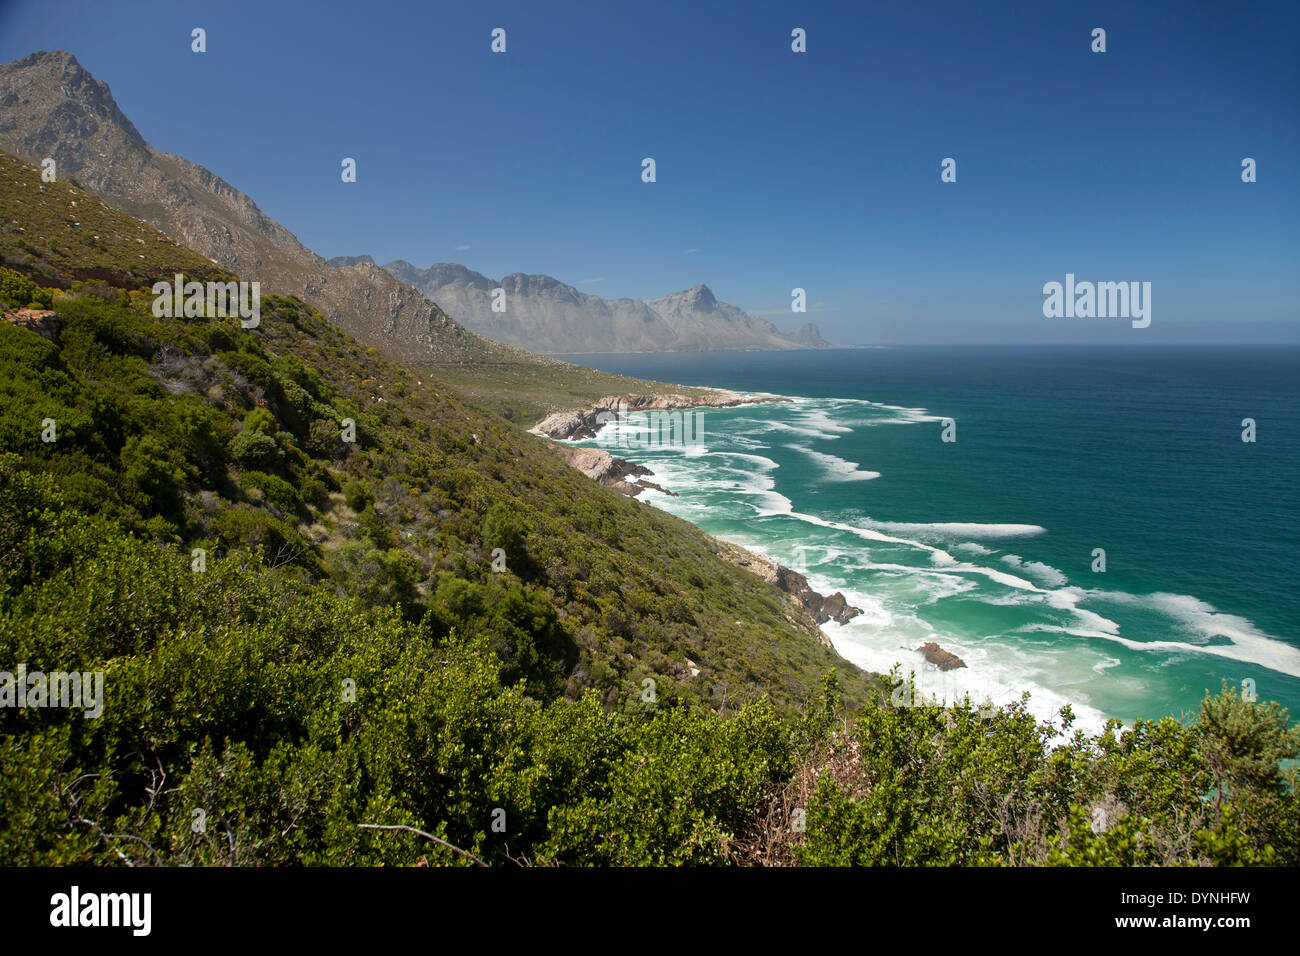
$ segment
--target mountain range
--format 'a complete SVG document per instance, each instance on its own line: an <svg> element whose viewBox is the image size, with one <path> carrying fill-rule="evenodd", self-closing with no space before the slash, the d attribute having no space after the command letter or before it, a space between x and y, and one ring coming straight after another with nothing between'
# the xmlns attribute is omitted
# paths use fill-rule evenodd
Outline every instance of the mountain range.
<svg viewBox="0 0 1300 956"><path fill-rule="evenodd" d="M0 67L0 147L35 165L52 157L59 177L71 177L115 207L142 220L224 268L262 283L263 292L298 295L317 306L331 323L395 360L425 363L533 363L545 360L515 350L562 353L726 349L787 349L827 347L813 324L787 335L768 322L720 301L703 285L655 300L605 299L582 292L551 277L516 273L496 281L457 264L436 264L423 271L400 259L380 269L369 256L341 257L328 262L301 244L290 231L264 214L252 199L204 167L151 147L115 102L108 85L94 78L68 51L39 52ZM505 289L506 313L492 311L492 289Z"/></svg>
<svg viewBox="0 0 1300 956"><path fill-rule="evenodd" d="M780 332L773 324L717 299L705 284L655 299L607 298L589 294L548 275L514 273L496 280L458 264L436 263L423 271L400 258L382 267L397 279L421 291L466 327L495 340L534 351L548 353L632 352L828 348L815 325L810 323L791 333ZM373 260L365 256L332 258L329 263L347 267ZM493 311L495 288L504 291L504 311Z"/></svg>

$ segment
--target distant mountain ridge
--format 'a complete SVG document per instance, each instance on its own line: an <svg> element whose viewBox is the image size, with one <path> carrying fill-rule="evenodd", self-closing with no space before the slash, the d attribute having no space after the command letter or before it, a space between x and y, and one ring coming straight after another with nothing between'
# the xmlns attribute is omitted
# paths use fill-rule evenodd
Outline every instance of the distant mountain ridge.
<svg viewBox="0 0 1300 956"><path fill-rule="evenodd" d="M456 263L435 263L424 271L401 259L383 266L395 278L419 290L465 326L492 339L537 352L562 353L831 348L811 322L788 334L769 322L719 300L704 284L656 299L606 298L586 293L551 276L513 273L497 281ZM493 292L497 288L505 290L505 312L493 312ZM329 261L344 264L369 257L341 257Z"/></svg>
<svg viewBox="0 0 1300 956"><path fill-rule="evenodd" d="M37 166L47 157L55 159L58 178L73 178L113 206L148 223L189 248L247 280L260 282L263 293L297 294L318 307L330 322L395 360L427 362L542 361L488 341L466 330L414 289L403 285L363 256L346 267L333 269L282 226L265 215L252 199L201 166L152 148L116 104L107 85L97 80L67 51L39 52L0 67L0 147Z"/></svg>

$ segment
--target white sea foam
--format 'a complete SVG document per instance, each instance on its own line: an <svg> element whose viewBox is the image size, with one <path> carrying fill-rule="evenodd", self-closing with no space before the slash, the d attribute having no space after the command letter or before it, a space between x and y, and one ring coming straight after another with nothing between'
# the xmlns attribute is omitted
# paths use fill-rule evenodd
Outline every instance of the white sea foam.
<svg viewBox="0 0 1300 956"><path fill-rule="evenodd" d="M943 417L931 414L927 409L893 405L860 399L835 399L836 404L849 407L857 406L861 409L881 410L888 414L859 418L845 419L840 423L850 426L871 426L887 424L910 424L941 421Z"/></svg>
<svg viewBox="0 0 1300 956"><path fill-rule="evenodd" d="M873 528L899 534L935 535L948 538L961 537L996 539L1039 535L1047 532L1043 526L1028 524L941 522L928 523L883 521L866 518L866 524Z"/></svg>
<svg viewBox="0 0 1300 956"><path fill-rule="evenodd" d="M830 437L838 437L838 435L850 433L852 429L832 419L828 410L823 408L811 408L801 411L800 421L808 427L825 433Z"/></svg>
<svg viewBox="0 0 1300 956"><path fill-rule="evenodd" d="M776 431L792 433L810 438L825 440L833 440L842 437L838 433L824 429L818 428L810 424L797 424L773 420L760 423L768 431Z"/></svg>
<svg viewBox="0 0 1300 956"><path fill-rule="evenodd" d="M1000 558L1001 561L1024 571L1046 586L1053 587L1061 587L1068 584L1068 577L1057 569L1040 562L1027 561L1014 554L1007 554Z"/></svg>
<svg viewBox="0 0 1300 956"><path fill-rule="evenodd" d="M764 474L778 468L778 463L770 458L756 454L727 451L718 453L713 457L722 458L733 458L752 463L758 466Z"/></svg>
<svg viewBox="0 0 1300 956"><path fill-rule="evenodd" d="M839 653L866 670L884 674L898 665L901 678L913 675L917 688L924 696L952 704L968 698L976 707L987 701L1001 707L1019 700L1023 693L1029 692L1028 711L1039 720L1053 719L1061 707L1069 703L1076 717L1076 726L1092 734L1102 730L1107 716L1091 704L1081 687L1066 693L1058 688L1059 681L1039 666L1039 660L1001 642L974 642L956 635L934 632L916 618L909 622L887 611L889 623L882 626L874 620L855 619L844 625L829 624L824 627ZM964 660L968 667L943 672L926 662L916 649L925 641L935 641Z"/></svg>
<svg viewBox="0 0 1300 956"><path fill-rule="evenodd" d="M1169 618L1191 640L1181 641L1162 640L1150 641L1132 640L1113 634L1110 639L1137 650L1177 650L1212 655L1256 665L1294 677L1300 677L1300 649L1260 630L1250 621L1240 616L1219 612L1215 607L1193 596L1159 592L1146 595L1137 595L1116 591L1088 591L1089 599L1153 611ZM1207 643L1216 638L1224 638L1231 643Z"/></svg>
<svg viewBox="0 0 1300 956"><path fill-rule="evenodd" d="M881 472L860 470L859 463L849 461L830 454L815 451L804 446L793 444L784 446L807 456L822 466L828 479L835 481L858 481L875 479L881 476Z"/></svg>

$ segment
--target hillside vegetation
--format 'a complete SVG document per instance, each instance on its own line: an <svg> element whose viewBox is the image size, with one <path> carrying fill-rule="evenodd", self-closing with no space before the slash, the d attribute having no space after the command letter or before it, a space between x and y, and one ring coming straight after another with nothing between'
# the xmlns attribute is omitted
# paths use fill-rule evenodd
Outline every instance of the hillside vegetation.
<svg viewBox="0 0 1300 956"><path fill-rule="evenodd" d="M5 322L0 338L0 670L103 672L102 716L71 707L0 706L0 864L665 864L1300 863L1300 805L1280 766L1300 745L1284 711L1225 689L1190 728L1170 719L1091 739L1072 731L1068 709L1052 724L1037 724L1021 704L984 715L970 707L896 706L888 686L839 660L801 609L757 577L716 559L714 541L683 522L586 480L542 441L343 335L298 298L264 297L259 328L216 317L160 319L110 243L103 278L79 281L74 262L18 250L5 230L0 307L49 304L59 317L51 337ZM47 191L29 187L1 193L3 221L36 224Z"/></svg>
<svg viewBox="0 0 1300 956"><path fill-rule="evenodd" d="M704 396L708 390L633 378L553 360L548 363L505 363L469 366L412 366L463 396L526 428L530 427L551 413L591 407L608 395L639 396L665 394Z"/></svg>

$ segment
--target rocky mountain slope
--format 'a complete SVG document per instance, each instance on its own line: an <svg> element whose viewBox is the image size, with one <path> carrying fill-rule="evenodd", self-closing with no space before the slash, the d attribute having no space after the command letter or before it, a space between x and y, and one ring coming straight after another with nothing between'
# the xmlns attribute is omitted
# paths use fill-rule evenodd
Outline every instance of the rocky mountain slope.
<svg viewBox="0 0 1300 956"><path fill-rule="evenodd" d="M263 293L296 294L318 307L331 323L395 360L429 362L519 361L528 358L468 331L414 289L401 283L369 261L334 269L258 208L253 200L205 168L152 147L117 106L106 83L98 81L66 51L38 52L0 67L0 147L35 165L53 157L59 178L72 178L117 208L148 223L184 245L249 281L260 281Z"/></svg>
<svg viewBox="0 0 1300 956"><path fill-rule="evenodd" d="M772 324L721 301L704 285L653 300L599 298L549 276L514 273L496 280L457 264L437 263L423 271L401 259L383 266L392 276L420 290L467 327L496 340L540 352L562 353L827 348L814 325L807 324L793 334L782 333ZM493 289L505 291L505 312L493 312ZM348 263L354 257L341 257L330 262Z"/></svg>

